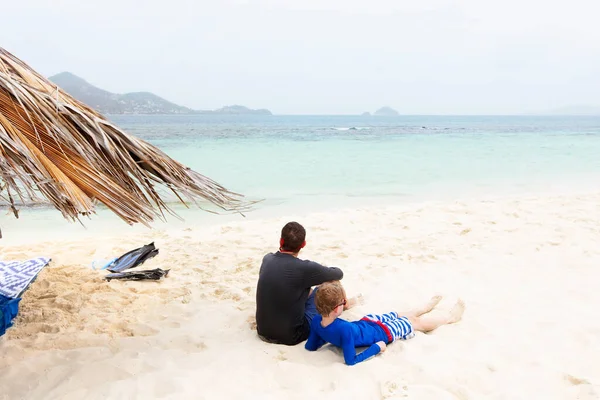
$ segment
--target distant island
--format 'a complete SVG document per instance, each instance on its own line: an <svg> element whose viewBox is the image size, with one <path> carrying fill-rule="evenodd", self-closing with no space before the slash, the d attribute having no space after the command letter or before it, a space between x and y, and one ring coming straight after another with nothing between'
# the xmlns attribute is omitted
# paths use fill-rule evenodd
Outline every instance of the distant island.
<svg viewBox="0 0 600 400"><path fill-rule="evenodd" d="M360 116L366 117L373 116L371 115L378 116L399 116L400 114L395 110L389 107L382 107L376 111L372 114L369 112L363 112Z"/></svg>
<svg viewBox="0 0 600 400"><path fill-rule="evenodd" d="M69 72L63 72L48 78L67 93L90 107L103 114L205 114L228 115L273 115L268 109L252 109L239 105L226 106L216 110L194 110L168 101L150 92L139 92L120 94L112 93L94 86L83 79Z"/></svg>
<svg viewBox="0 0 600 400"><path fill-rule="evenodd" d="M372 115L379 116L399 116L400 114L395 110L389 107L383 107L379 109Z"/></svg>

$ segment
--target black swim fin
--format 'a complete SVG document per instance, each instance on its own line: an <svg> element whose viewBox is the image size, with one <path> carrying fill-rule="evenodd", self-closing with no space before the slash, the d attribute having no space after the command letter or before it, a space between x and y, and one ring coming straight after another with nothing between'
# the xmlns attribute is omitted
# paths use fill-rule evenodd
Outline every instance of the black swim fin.
<svg viewBox="0 0 600 400"><path fill-rule="evenodd" d="M109 274L104 278L110 281L111 279L126 280L132 280L136 281L141 280L158 280L162 277L167 276L170 270L163 270L158 268L153 270L134 271L128 272L122 272Z"/></svg>
<svg viewBox="0 0 600 400"><path fill-rule="evenodd" d="M138 266L142 264L147 260L157 255L159 251L155 247L153 242L149 244L133 250L126 253L121 256L111 263L106 269L111 272L116 273Z"/></svg>

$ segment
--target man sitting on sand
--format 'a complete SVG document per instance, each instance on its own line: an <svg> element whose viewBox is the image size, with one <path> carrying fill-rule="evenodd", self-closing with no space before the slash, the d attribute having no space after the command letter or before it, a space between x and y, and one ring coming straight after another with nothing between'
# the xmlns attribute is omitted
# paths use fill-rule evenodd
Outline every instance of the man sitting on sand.
<svg viewBox="0 0 600 400"><path fill-rule="evenodd" d="M296 222L290 222L283 227L281 232L280 247L278 252L265 255L260 269L257 287L256 300L257 305L256 314L257 330L260 338L265 341L278 344L295 345L307 339L310 331L310 323L317 314L315 303L315 294L319 289L313 287L328 281L336 281L342 279L343 273L341 269L333 267L326 267L316 262L298 259L298 255L301 249L305 247L306 232L303 226ZM354 305L357 301L353 299L347 302L346 309Z"/></svg>
<svg viewBox="0 0 600 400"><path fill-rule="evenodd" d="M315 351L328 342L342 349L346 365L353 365L386 350L387 344L399 339L403 340L413 337L415 331L426 332L432 331L442 325L454 323L460 320L464 311L464 302L460 299L448 315L436 317L423 315L432 311L435 306L442 300L441 296L435 296L423 307L412 311L404 312L395 312L379 315L370 314L364 317L359 321L349 322L339 318L347 301L345 292L340 282L329 282L321 285L315 299L317 309L320 314L313 319L310 335L305 345L306 350ZM355 347L369 347L357 355Z"/></svg>

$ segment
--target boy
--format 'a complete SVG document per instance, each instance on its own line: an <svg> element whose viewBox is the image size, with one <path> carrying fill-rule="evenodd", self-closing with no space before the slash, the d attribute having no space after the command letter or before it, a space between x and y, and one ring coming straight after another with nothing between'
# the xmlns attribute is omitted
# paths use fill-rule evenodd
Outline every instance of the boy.
<svg viewBox="0 0 600 400"><path fill-rule="evenodd" d="M442 325L454 323L461 319L465 306L463 301L459 300L448 316L436 317L428 316L422 317L422 315L430 312L441 300L441 296L434 296L429 303L422 308L410 312L402 313L393 312L381 315L368 314L359 321L349 322L339 318L347 301L344 289L340 282L328 282L321 285L315 296L316 307L319 314L312 321L310 334L305 346L306 350L315 351L327 342L342 348L346 365L353 365L386 350L386 345L398 339L407 339L413 337L415 331L426 332L432 331ZM355 347L365 347L370 346L364 351L356 355Z"/></svg>

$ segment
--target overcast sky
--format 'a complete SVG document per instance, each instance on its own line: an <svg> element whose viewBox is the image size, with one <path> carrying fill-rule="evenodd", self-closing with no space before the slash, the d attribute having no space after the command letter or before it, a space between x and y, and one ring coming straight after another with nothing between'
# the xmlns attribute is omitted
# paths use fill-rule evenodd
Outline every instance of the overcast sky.
<svg viewBox="0 0 600 400"><path fill-rule="evenodd" d="M596 0L454 0L405 1L401 0L212 0L101 0L21 0L1 3L0 45L46 76L63 71L73 72L97 86L113 92L150 91L179 104L198 109L211 109L231 104L242 104L254 108L268 108L277 114L354 114L388 105L405 114L505 114L540 111L576 104L600 105L600 2Z"/></svg>

